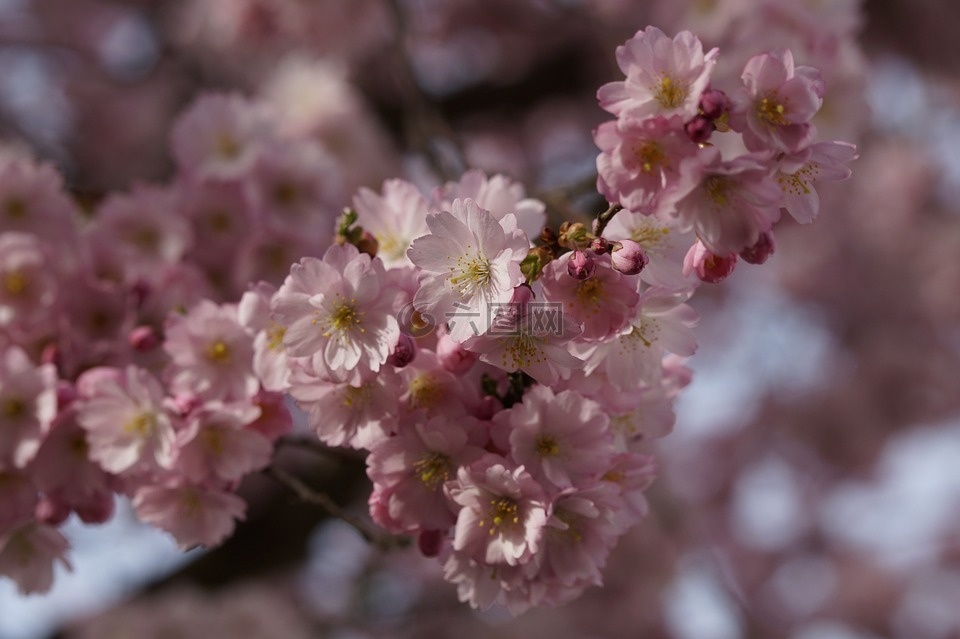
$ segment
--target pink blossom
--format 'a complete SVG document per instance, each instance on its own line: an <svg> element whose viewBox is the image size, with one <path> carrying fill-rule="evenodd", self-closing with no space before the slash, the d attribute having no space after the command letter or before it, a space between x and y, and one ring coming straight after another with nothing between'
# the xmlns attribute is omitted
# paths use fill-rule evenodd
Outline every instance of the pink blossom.
<svg viewBox="0 0 960 639"><path fill-rule="evenodd" d="M409 259L423 271L420 288L414 298L414 305L419 312L432 316L437 323L448 322L451 338L461 342L472 336L485 334L492 321L495 305L510 302L514 288L524 280L519 265L528 252L529 241L522 231L516 230L516 218L511 214L506 215L499 224L490 212L481 208L471 199L455 199L450 212L442 211L426 218L431 234L415 239L408 252Z"/></svg>
<svg viewBox="0 0 960 639"><path fill-rule="evenodd" d="M243 241L255 226L255 222L251 197L240 181L206 179L201 181L185 181L180 187L183 216L190 222L195 242L189 257L205 265L213 266L221 262L232 252L237 244Z"/></svg>
<svg viewBox="0 0 960 639"><path fill-rule="evenodd" d="M339 191L341 180L334 160L316 144L305 142L294 144L284 141L264 145L248 182L254 203L262 223L286 228L296 232L332 238L341 195Z"/></svg>
<svg viewBox="0 0 960 639"><path fill-rule="evenodd" d="M693 186L690 182L680 180L679 168L682 160L695 154L698 147L689 141L683 131L680 119L676 117L669 120L661 117L642 120L628 118L602 123L594 133L595 142L602 152L597 158L598 181L596 187L610 202L618 202L627 210L649 215L658 212L662 214L672 213L678 200L686 195Z"/></svg>
<svg viewBox="0 0 960 639"><path fill-rule="evenodd" d="M820 199L814 185L819 181L832 182L845 180L850 177L851 171L846 165L859 157L855 146L849 143L832 141L816 143L797 153L780 158L776 175L776 179L784 194L784 207L799 223L808 223L816 219L820 208Z"/></svg>
<svg viewBox="0 0 960 639"><path fill-rule="evenodd" d="M356 448L367 448L395 429L400 381L395 373L389 368L383 368L378 375L371 375L356 384L326 382L302 369L295 371L291 377L290 394L301 408L308 412L308 421L320 440L331 446L348 446Z"/></svg>
<svg viewBox="0 0 960 639"><path fill-rule="evenodd" d="M9 346L0 351L0 440L0 468L7 466L22 468L33 459L56 414L57 409L56 380L56 368L52 364L35 365L19 347Z"/></svg>
<svg viewBox="0 0 960 639"><path fill-rule="evenodd" d="M445 580L457 586L458 598L461 602L468 603L474 608L482 610L488 609L495 603L505 606L514 614L521 614L530 608L532 603L529 593L525 588L524 567L499 564L495 566L473 558L465 553L453 552L446 559L443 566L443 575Z"/></svg>
<svg viewBox="0 0 960 639"><path fill-rule="evenodd" d="M583 366L583 361L569 352L565 346L581 334L582 330L568 313L564 313L559 304L542 305L528 304L520 305L514 304L502 306L497 315L494 324L488 333L467 340L463 345L469 350L480 354L480 360L508 372L520 370L526 373L539 383L551 386Z"/></svg>
<svg viewBox="0 0 960 639"><path fill-rule="evenodd" d="M57 307L60 284L55 268L51 268L52 258L42 249L42 245L36 236L17 232L0 233L0 327L11 329L29 329L36 325L50 320Z"/></svg>
<svg viewBox="0 0 960 639"><path fill-rule="evenodd" d="M464 173L459 182L449 182L433 192L433 207L443 210L450 210L455 199L473 199L480 208L488 211L499 221L509 214L513 214L516 218L518 227L530 238L537 238L546 223L546 205L539 200L527 197L523 184L501 174L497 174L488 178L481 170L473 169Z"/></svg>
<svg viewBox="0 0 960 639"><path fill-rule="evenodd" d="M71 508L81 508L97 501L103 495L112 496L109 486L109 476L98 464L91 459L87 431L78 423L77 402L60 411L53 423L51 430L46 436L29 468L31 476L39 489L49 496L53 496Z"/></svg>
<svg viewBox="0 0 960 639"><path fill-rule="evenodd" d="M539 548L549 508L543 489L523 467L511 468L499 456L487 455L469 466L459 469L456 482L449 490L451 498L462 507L457 518L453 549L488 564L522 565L530 561Z"/></svg>
<svg viewBox="0 0 960 639"><path fill-rule="evenodd" d="M395 291L387 289L384 282L385 273L382 261L360 253L350 244L330 246L322 260L306 257L293 266L288 277L273 300L273 320L285 329L282 342L290 357L309 357L317 371L329 370L334 373L346 373L356 370L378 371L387 360L397 340L399 328L394 312Z"/></svg>
<svg viewBox="0 0 960 639"><path fill-rule="evenodd" d="M289 385L290 366L283 343L285 329L270 319L272 300L278 290L267 282L262 282L244 293L238 305L238 320L247 330L255 332L254 347L253 369L263 388L267 390L281 392L286 390Z"/></svg>
<svg viewBox="0 0 960 639"><path fill-rule="evenodd" d="M138 184L129 193L112 195L104 201L87 232L88 236L116 244L125 263L124 269L140 277L150 277L161 263L171 264L179 261L192 243L193 239L188 223L182 216L176 214L179 205L177 192L172 188Z"/></svg>
<svg viewBox="0 0 960 639"><path fill-rule="evenodd" d="M53 166L19 159L3 159L0 163L0 233L13 232L28 233L64 252L73 253L77 234L74 205L64 192L62 178Z"/></svg>
<svg viewBox="0 0 960 639"><path fill-rule="evenodd" d="M715 146L700 150L700 156L686 161L682 170L686 179L694 179L699 185L677 204L677 214L684 230L692 228L707 248L717 255L735 254L755 243L762 232L770 229L779 218L783 194L770 176L771 168L768 156L761 154L744 155L724 162Z"/></svg>
<svg viewBox="0 0 960 639"><path fill-rule="evenodd" d="M386 503L391 521L396 521L402 531L411 532L419 530L445 530L456 522L456 510L448 500L443 486L456 478L458 468L467 465L483 455L483 450L468 444L468 432L474 419L463 415L454 423L443 417L435 417L426 421L420 420L403 425L395 436L384 439L374 444L367 459L368 473L375 486L390 489L387 493Z"/></svg>
<svg viewBox="0 0 960 639"><path fill-rule="evenodd" d="M253 369L253 337L239 322L236 305L218 305L208 300L202 300L184 316L172 313L167 322L164 349L172 360L167 372L173 392L190 393L209 399L247 399L257 392L259 384Z"/></svg>
<svg viewBox="0 0 960 639"><path fill-rule="evenodd" d="M689 31L679 32L672 40L656 27L650 26L640 31L623 45L617 47L616 55L619 68L626 76L626 80L605 84L599 90L597 96L602 108L617 116L643 118L660 115L668 117L676 114L686 120L696 115L701 95L708 84L718 55L716 47L704 55L701 41Z"/></svg>
<svg viewBox="0 0 960 639"><path fill-rule="evenodd" d="M140 519L170 533L176 540L180 548L185 550L198 546L213 548L221 543L234 531L236 519L245 519L246 503L235 494L216 489L179 482L165 484L141 486L136 492L132 501L133 506Z"/></svg>
<svg viewBox="0 0 960 639"><path fill-rule="evenodd" d="M582 282L568 276L561 260L551 261L543 271L542 283L545 300L562 304L563 313L582 326L583 332L578 338L585 341L605 340L617 334L629 324L630 318L635 314L638 298L636 278L624 275L610 267L610 257L605 256L594 259L597 266L593 277Z"/></svg>
<svg viewBox="0 0 960 639"><path fill-rule="evenodd" d="M425 198L414 185L404 180L392 179L384 182L381 195L363 186L353 198L353 204L358 216L358 223L375 237L378 243L377 256L381 258L388 269L400 266L412 266L406 252L415 238L425 235L429 232L426 221L429 210L429 206Z"/></svg>
<svg viewBox="0 0 960 639"><path fill-rule="evenodd" d="M795 67L791 50L780 49L753 57L747 62L742 75L744 88L733 96L734 107L730 121L733 128L743 133L745 143L748 149L754 151L769 149L790 153L796 153L808 145L815 135L815 130L810 121L821 107L825 86L819 71L811 67L803 66Z"/></svg>
<svg viewBox="0 0 960 639"><path fill-rule="evenodd" d="M255 406L245 403L223 404L219 402L211 402L189 414L183 430L178 433L175 466L188 480L197 483L214 480L229 482L237 481L247 474L265 467L270 463L272 448L269 440L250 426L260 415L260 410Z"/></svg>
<svg viewBox="0 0 960 639"><path fill-rule="evenodd" d="M576 343L571 347L585 362L584 373L589 374L598 369L603 370L612 383L624 389L636 389L641 382L654 382L661 377L662 360L666 351L683 356L692 355L696 349L696 339L692 329L700 318L695 310L685 303L692 293L691 289L678 291L650 288L641 293L637 314L630 321L632 328L615 339L598 344Z"/></svg>
<svg viewBox="0 0 960 639"><path fill-rule="evenodd" d="M624 210L618 213L605 229L605 236L612 241L630 239L638 243L643 249L650 261L639 274L639 279L654 286L666 288L679 288L689 285L682 273L683 260L689 247L696 239L691 231L682 232L679 227L679 220L669 217L662 219Z"/></svg>
<svg viewBox="0 0 960 639"><path fill-rule="evenodd" d="M207 94L196 100L174 125L172 132L172 151L179 167L185 173L208 177L233 178L247 172L256 160L261 145L270 133L263 107L238 95L218 94Z"/></svg>
<svg viewBox="0 0 960 639"><path fill-rule="evenodd" d="M90 458L95 461L106 471L117 474L129 471L154 471L159 468L170 468L172 464L175 416L165 407L163 387L147 370L130 366L119 375L101 376L89 384L79 381L78 386L92 386L85 393L86 397L77 406L77 420L86 431Z"/></svg>
<svg viewBox="0 0 960 639"><path fill-rule="evenodd" d="M54 564L58 562L70 571L71 567L65 556L69 544L66 538L53 527L31 523L6 533L0 533L0 574L14 580L21 595L44 593L50 590L54 576Z"/></svg>
<svg viewBox="0 0 960 639"><path fill-rule="evenodd" d="M608 468L609 460L614 453L613 438L609 430L609 419L598 404L573 391L565 391L555 394L548 386L536 385L525 392L522 402L495 416L496 428L508 433L511 457L544 485L559 489L569 488L597 478Z"/></svg>

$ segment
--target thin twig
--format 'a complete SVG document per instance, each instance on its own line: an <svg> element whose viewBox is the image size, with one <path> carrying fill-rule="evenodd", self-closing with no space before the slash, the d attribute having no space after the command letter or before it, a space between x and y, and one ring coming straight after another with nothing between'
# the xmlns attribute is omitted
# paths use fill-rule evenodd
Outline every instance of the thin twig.
<svg viewBox="0 0 960 639"><path fill-rule="evenodd" d="M332 447L327 446L315 438L307 437L301 437L285 436L277 439L277 444L294 448L297 448L318 454L326 457L354 462L362 461L364 458L363 454L358 451L344 448Z"/></svg>
<svg viewBox="0 0 960 639"><path fill-rule="evenodd" d="M617 213L623 210L623 206L617 202L613 204L610 204L607 210L599 214L594 222L593 229L593 234L601 237L607 225Z"/></svg>
<svg viewBox="0 0 960 639"><path fill-rule="evenodd" d="M366 522L345 510L325 493L315 490L293 475L275 466L271 466L264 471L268 475L293 493L303 502L319 506L328 512L331 516L341 519L352 527L368 542L383 550L407 544L406 540L400 537L384 534L372 529Z"/></svg>

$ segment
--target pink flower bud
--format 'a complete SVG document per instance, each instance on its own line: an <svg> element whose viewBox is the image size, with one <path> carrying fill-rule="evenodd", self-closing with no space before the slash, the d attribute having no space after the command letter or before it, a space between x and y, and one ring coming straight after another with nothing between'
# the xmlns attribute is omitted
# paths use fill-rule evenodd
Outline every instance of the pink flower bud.
<svg viewBox="0 0 960 639"><path fill-rule="evenodd" d="M467 350L459 343L449 337L449 335L444 334L438 338L436 350L436 354L441 367L445 370L455 375L460 375L464 374L472 368L478 357L476 354Z"/></svg>
<svg viewBox="0 0 960 639"><path fill-rule="evenodd" d="M683 271L685 276L694 271L698 278L707 283L718 283L726 278L733 272L737 259L737 255L719 256L712 253L698 240L688 252L684 260Z"/></svg>
<svg viewBox="0 0 960 639"><path fill-rule="evenodd" d="M628 275L635 275L641 272L648 263L649 259L644 250L636 241L626 239L615 243L614 242L611 254L611 263L614 269Z"/></svg>
<svg viewBox="0 0 960 639"><path fill-rule="evenodd" d="M57 405L59 410L62 410L71 404L78 396L77 390L73 384L65 380L58 380L56 389L57 393Z"/></svg>
<svg viewBox="0 0 960 639"><path fill-rule="evenodd" d="M762 264L766 262L770 255L775 254L775 244L774 237L771 231L767 231L761 233L756 243L740 252L740 257L750 264Z"/></svg>
<svg viewBox="0 0 960 639"><path fill-rule="evenodd" d="M38 522L52 526L58 526L64 522L70 514L71 510L69 506L64 501L47 496L38 502L35 508L34 515Z"/></svg>
<svg viewBox="0 0 960 639"><path fill-rule="evenodd" d="M75 511L80 519L85 523L90 524L101 524L106 522L113 516L114 510L114 502L113 495L108 491L102 491L95 494L87 503L75 506Z"/></svg>
<svg viewBox="0 0 960 639"><path fill-rule="evenodd" d="M438 555L442 547L443 536L442 531L436 530L424 530L418 535L417 544L420 551L426 557L434 557Z"/></svg>
<svg viewBox="0 0 960 639"><path fill-rule="evenodd" d="M161 339L153 327L147 325L143 325L132 329L128 336L128 342L132 348L138 352L143 353L149 352L153 350L161 344Z"/></svg>
<svg viewBox="0 0 960 639"><path fill-rule="evenodd" d="M710 137L714 129L713 123L705 117L698 115L684 126L685 131L692 142L699 144L705 143Z"/></svg>
<svg viewBox="0 0 960 639"><path fill-rule="evenodd" d="M578 280L584 280L588 279L594 274L596 266L592 258L582 251L576 250L571 255L567 264L568 274Z"/></svg>
<svg viewBox="0 0 960 639"><path fill-rule="evenodd" d="M400 333L397 344L393 352L387 359L387 363L398 368L402 368L408 365L416 358L417 352L415 341L408 335Z"/></svg>
<svg viewBox="0 0 960 639"><path fill-rule="evenodd" d="M610 248L609 243L607 239L603 237L596 237L591 241L590 249L597 255L602 255L608 252Z"/></svg>
<svg viewBox="0 0 960 639"><path fill-rule="evenodd" d="M724 92L719 90L709 89L702 94L699 105L699 109L703 116L711 121L718 119L730 110L730 102L728 97Z"/></svg>

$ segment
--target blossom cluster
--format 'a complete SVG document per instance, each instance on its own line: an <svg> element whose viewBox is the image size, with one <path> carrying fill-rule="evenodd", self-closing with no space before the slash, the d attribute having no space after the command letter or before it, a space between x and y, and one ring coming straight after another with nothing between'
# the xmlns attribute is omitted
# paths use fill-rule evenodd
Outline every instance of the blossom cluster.
<svg viewBox="0 0 960 639"><path fill-rule="evenodd" d="M762 263L774 250L773 228L784 209L799 223L809 223L818 216L820 204L815 184L846 179L850 174L847 164L858 156L853 144L836 141L817 142L817 129L811 121L822 105L826 86L818 69L796 65L790 49L778 49L749 58L741 75L742 84L728 94L710 85L719 50L704 51L700 40L687 30L671 38L655 27L648 27L617 49L617 62L627 79L603 85L597 94L602 108L618 117L598 127L594 138L601 151L597 161L599 191L612 202L618 202L632 215L624 230L647 250L659 250L661 234L693 233L695 239L685 257L683 269L710 283L720 281L732 272L739 257L751 263Z"/></svg>
<svg viewBox="0 0 960 639"><path fill-rule="evenodd" d="M626 79L600 88L600 105L618 117L597 129L599 191L611 205L589 228L580 221L549 227L546 206L509 177L472 170L426 194L406 179L387 179L378 192L362 186L342 215L334 213L351 163L317 141L283 130L264 102L218 94L201 97L176 124L170 137L178 176L167 186L143 185L102 199L86 220L51 169L16 157L0 160L0 569L27 593L49 588L54 561L65 561L66 540L57 528L72 512L88 523L110 518L116 493L130 498L139 518L171 533L182 547L215 546L231 534L246 505L235 492L244 476L270 466L274 443L292 427L284 396L292 398L322 443L367 451L371 519L393 533L414 536L423 555L440 558L445 576L475 608L499 603L514 612L567 602L602 580L602 570L617 540L646 514L645 492L657 472L648 444L674 427L673 401L692 376L683 361L695 352L697 314L688 303L701 281L720 281L738 258L761 264L774 249L772 228L784 207L799 221L812 221L819 209L814 183L845 178L856 149L840 142L817 143L812 119L826 90L816 70L794 64L790 51L767 52L748 61L741 88L729 96L709 86L718 51L707 52L689 31L672 39L650 26L617 50Z"/></svg>

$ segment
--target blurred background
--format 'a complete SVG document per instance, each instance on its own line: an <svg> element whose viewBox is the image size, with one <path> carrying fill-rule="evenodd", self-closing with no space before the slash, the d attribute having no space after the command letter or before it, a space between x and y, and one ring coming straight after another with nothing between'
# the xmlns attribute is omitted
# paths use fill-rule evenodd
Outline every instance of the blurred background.
<svg viewBox="0 0 960 639"><path fill-rule="evenodd" d="M779 46L791 46L799 63L821 68L829 90L817 122L822 138L854 141L861 148L851 181L821 186L822 214L813 226L778 226L778 253L763 269L744 264L722 285L702 287L694 301L702 316L694 383L681 394L675 431L652 448L661 464L647 520L620 542L607 567L605 586L560 609L535 611L515 620L499 609L478 614L456 600L455 589L442 581L438 564L409 549L382 551L367 544L350 527L286 496L263 477L250 476L241 492L251 503L248 521L216 551L181 554L165 534L141 526L123 503L111 523L97 528L68 523L74 571L59 573L52 593L22 598L8 581L0 582L0 638L380 637L523 637L727 639L948 639L960 637L960 92L960 3L944 0L323 0L0 0L0 135L4 153L32 153L59 166L78 202L94 205L110 192L174 177L168 141L172 122L201 92L236 91L266 103L291 140L317 143L337 159L343 206L361 184L378 190L386 177L405 176L427 189L471 167L520 179L556 219L605 209L590 191L595 175L592 129L608 117L596 106L596 88L619 77L613 50L650 23L670 34L688 28L722 53L713 86L733 89L748 57ZM279 453L361 516L369 491L360 461L286 448ZM238 289L224 286L221 297L236 299Z"/></svg>

